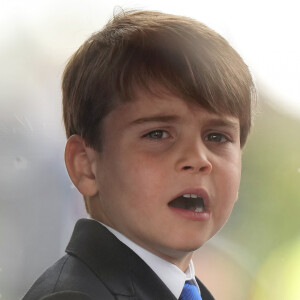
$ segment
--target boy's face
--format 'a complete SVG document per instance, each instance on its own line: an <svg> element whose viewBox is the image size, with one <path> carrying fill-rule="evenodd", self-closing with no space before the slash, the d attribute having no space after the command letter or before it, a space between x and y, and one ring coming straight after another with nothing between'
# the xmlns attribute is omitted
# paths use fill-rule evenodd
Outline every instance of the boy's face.
<svg viewBox="0 0 300 300"><path fill-rule="evenodd" d="M230 215L234 204L237 198L241 172L241 157L239 120L233 117L216 115L196 105L186 102L175 96L164 94L159 98L139 91L134 102L121 104L104 119L103 128L104 132L103 149L100 154L95 152L96 158L94 168L98 193L90 202L97 201L96 210L92 208L92 217L116 229L138 244L163 258L178 264L194 250L200 247L222 227Z"/></svg>

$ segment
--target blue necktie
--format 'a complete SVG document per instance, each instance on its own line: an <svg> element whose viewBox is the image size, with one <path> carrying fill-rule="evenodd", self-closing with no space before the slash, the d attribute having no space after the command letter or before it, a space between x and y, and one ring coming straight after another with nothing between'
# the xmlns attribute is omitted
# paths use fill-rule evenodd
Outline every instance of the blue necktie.
<svg viewBox="0 0 300 300"><path fill-rule="evenodd" d="M192 283L188 281L186 281L183 289L181 294L179 298L179 300L202 300L202 298L197 287Z"/></svg>

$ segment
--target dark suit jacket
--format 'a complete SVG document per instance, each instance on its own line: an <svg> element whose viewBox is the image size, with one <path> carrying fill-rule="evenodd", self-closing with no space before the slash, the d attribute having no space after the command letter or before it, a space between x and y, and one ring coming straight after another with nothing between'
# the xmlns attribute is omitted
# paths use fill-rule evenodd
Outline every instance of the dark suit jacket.
<svg viewBox="0 0 300 300"><path fill-rule="evenodd" d="M175 300L176 298L159 278L143 260L99 223L93 220L82 219L77 222L69 244L66 249L67 254L58 261L43 274L34 284L22 300L102 300ZM213 297L202 283L198 281L199 286L201 290L203 300L213 300Z"/></svg>

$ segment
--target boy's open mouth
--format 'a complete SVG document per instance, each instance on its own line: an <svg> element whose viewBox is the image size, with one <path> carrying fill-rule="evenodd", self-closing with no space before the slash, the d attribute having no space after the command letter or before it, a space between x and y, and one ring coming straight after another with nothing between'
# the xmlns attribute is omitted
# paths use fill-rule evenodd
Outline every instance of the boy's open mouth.
<svg viewBox="0 0 300 300"><path fill-rule="evenodd" d="M203 198L195 194L183 194L183 195L176 198L170 202L169 203L168 205L175 208L179 208L189 210L195 212L201 212L205 211L205 207Z"/></svg>

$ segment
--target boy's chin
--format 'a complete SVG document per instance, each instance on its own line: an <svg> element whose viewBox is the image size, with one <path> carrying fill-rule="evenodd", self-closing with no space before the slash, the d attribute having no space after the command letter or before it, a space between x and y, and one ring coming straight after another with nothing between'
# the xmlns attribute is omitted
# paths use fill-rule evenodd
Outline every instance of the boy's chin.
<svg viewBox="0 0 300 300"><path fill-rule="evenodd" d="M206 242L207 241L205 241L196 243L194 242L188 243L184 245L183 244L181 248L180 246L177 250L183 253L188 253L186 254L194 252L203 246Z"/></svg>
<svg viewBox="0 0 300 300"><path fill-rule="evenodd" d="M182 240L177 241L177 246L175 243L173 248L183 252L193 252L197 250L203 246L214 234L205 232L207 233L202 232L202 235L201 233L191 234L187 236L184 236Z"/></svg>
<svg viewBox="0 0 300 300"><path fill-rule="evenodd" d="M173 245L170 247L168 247L168 249L166 252L167 256L173 257L175 259L181 259L186 257L190 255L194 252L196 251L203 246L206 242L206 240L204 241L196 241L198 242L192 241L188 242L184 244L179 244Z"/></svg>
<svg viewBox="0 0 300 300"><path fill-rule="evenodd" d="M204 243L198 244L200 243L189 243L191 244L179 246L181 245L172 245L173 248L169 247L167 248L169 249L161 249L163 250L155 253L153 253L159 256L163 259L175 265L184 272L187 269L194 252L200 248Z"/></svg>

